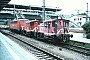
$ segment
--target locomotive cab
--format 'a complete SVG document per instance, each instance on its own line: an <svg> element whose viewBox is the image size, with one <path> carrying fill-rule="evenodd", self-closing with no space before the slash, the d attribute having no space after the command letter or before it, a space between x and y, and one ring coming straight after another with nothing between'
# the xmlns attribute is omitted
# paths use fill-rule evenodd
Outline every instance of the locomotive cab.
<svg viewBox="0 0 90 60"><path fill-rule="evenodd" d="M34 20L30 22L30 37L36 37L37 35L38 28L39 20Z"/></svg>
<svg viewBox="0 0 90 60"><path fill-rule="evenodd" d="M53 25L54 25L54 31L55 31L55 35L52 35L52 36L55 36L53 37L53 40L54 38L57 39L57 42L63 43L63 42L68 42L70 40L70 37L72 37L72 35L69 34L69 20L65 20L65 19L60 19L56 21L56 20L55 21L52 21L52 24L53 24L52 27L53 27ZM54 23L54 24L53 23Z"/></svg>

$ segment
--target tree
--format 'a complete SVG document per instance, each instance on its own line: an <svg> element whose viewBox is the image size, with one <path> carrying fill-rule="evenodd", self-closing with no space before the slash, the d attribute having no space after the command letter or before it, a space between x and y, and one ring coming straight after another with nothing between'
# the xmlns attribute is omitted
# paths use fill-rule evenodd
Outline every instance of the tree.
<svg viewBox="0 0 90 60"><path fill-rule="evenodd" d="M88 22L86 23L81 27L86 31L86 38L89 39L90 39L90 22Z"/></svg>
<svg viewBox="0 0 90 60"><path fill-rule="evenodd" d="M86 22L88 23L86 23L81 27L87 32L85 33L90 33L90 22Z"/></svg>

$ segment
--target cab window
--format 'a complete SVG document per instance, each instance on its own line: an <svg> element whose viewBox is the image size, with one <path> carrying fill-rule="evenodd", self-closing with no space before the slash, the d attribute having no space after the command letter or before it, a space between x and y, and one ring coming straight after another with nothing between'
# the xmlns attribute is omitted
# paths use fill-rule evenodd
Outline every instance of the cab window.
<svg viewBox="0 0 90 60"><path fill-rule="evenodd" d="M57 21L53 21L52 23L52 27L57 27L58 26L58 22Z"/></svg>
<svg viewBox="0 0 90 60"><path fill-rule="evenodd" d="M30 26L34 26L34 22L30 22Z"/></svg>
<svg viewBox="0 0 90 60"><path fill-rule="evenodd" d="M47 27L50 28L50 22L45 22L44 25L47 29Z"/></svg>
<svg viewBox="0 0 90 60"><path fill-rule="evenodd" d="M50 28L50 22L48 22L48 28Z"/></svg>
<svg viewBox="0 0 90 60"><path fill-rule="evenodd" d="M14 24L17 24L17 21L13 21L10 23Z"/></svg>
<svg viewBox="0 0 90 60"><path fill-rule="evenodd" d="M20 20L21 23L24 23L24 20Z"/></svg>
<svg viewBox="0 0 90 60"><path fill-rule="evenodd" d="M46 21L44 24L45 27L48 27L48 23Z"/></svg>
<svg viewBox="0 0 90 60"><path fill-rule="evenodd" d="M64 27L69 27L69 22L64 22Z"/></svg>

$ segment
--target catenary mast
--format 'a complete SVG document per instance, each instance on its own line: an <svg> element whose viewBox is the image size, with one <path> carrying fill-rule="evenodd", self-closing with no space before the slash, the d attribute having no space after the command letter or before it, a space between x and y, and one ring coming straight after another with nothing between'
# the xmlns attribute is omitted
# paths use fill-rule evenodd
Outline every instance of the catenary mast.
<svg viewBox="0 0 90 60"><path fill-rule="evenodd" d="M88 20L88 11L89 13L88 8L88 2L87 5L87 9L86 14L87 12L86 19L86 23Z"/></svg>
<svg viewBox="0 0 90 60"><path fill-rule="evenodd" d="M42 17L42 23L45 19L45 0L43 0L43 4L42 8L43 6Z"/></svg>

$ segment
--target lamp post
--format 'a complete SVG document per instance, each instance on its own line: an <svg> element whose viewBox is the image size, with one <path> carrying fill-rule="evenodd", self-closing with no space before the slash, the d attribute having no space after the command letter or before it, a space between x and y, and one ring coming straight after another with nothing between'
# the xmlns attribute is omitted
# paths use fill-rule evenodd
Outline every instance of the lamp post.
<svg viewBox="0 0 90 60"><path fill-rule="evenodd" d="M31 5L29 5L30 13L31 11Z"/></svg>
<svg viewBox="0 0 90 60"><path fill-rule="evenodd" d="M14 10L13 15L14 13L14 19L15 17L15 3L14 6Z"/></svg>
<svg viewBox="0 0 90 60"><path fill-rule="evenodd" d="M56 11L57 17L56 17L58 20L58 16L57 11L58 7L56 7Z"/></svg>

